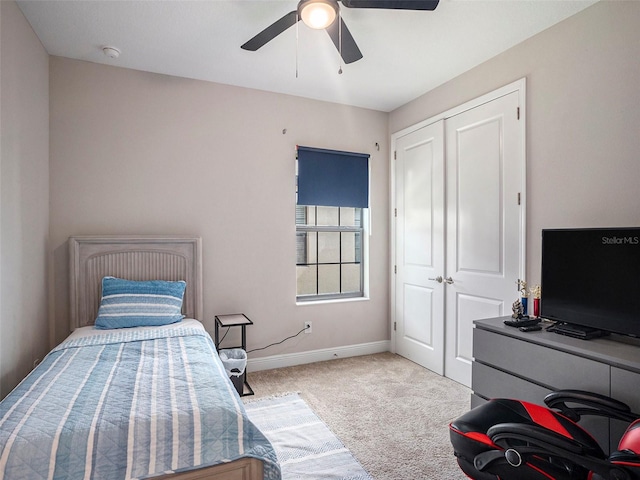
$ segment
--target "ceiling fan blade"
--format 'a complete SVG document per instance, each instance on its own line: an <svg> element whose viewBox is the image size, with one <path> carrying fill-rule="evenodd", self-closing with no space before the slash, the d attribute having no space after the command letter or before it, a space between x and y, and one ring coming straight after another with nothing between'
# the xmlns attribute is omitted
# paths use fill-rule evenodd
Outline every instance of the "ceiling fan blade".
<svg viewBox="0 0 640 480"><path fill-rule="evenodd" d="M297 11L292 11L285 15L241 46L242 49L253 51L257 50L295 24L298 20Z"/></svg>
<svg viewBox="0 0 640 480"><path fill-rule="evenodd" d="M410 10L433 10L438 6L439 0L341 0L341 2L345 7L354 8L372 8L387 9Z"/></svg>
<svg viewBox="0 0 640 480"><path fill-rule="evenodd" d="M341 51L342 58L346 65L361 59L363 56L349 30L343 20L337 18L326 30L339 52ZM340 37L339 24L341 27L341 39ZM340 41L342 44L340 47Z"/></svg>

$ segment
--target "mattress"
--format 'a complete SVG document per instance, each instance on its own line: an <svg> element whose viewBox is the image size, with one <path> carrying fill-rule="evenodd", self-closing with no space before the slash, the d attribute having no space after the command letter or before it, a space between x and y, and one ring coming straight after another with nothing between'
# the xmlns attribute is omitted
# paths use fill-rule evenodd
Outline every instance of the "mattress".
<svg viewBox="0 0 640 480"><path fill-rule="evenodd" d="M240 398L228 378L211 339L200 323L194 320L186 320L170 326L97 331L91 327L80 328L47 355L39 365L0 404L0 479L142 479L173 472L180 472L232 461L244 457L254 457L263 461L265 479L280 479L280 470L272 446L260 431L248 420Z"/></svg>

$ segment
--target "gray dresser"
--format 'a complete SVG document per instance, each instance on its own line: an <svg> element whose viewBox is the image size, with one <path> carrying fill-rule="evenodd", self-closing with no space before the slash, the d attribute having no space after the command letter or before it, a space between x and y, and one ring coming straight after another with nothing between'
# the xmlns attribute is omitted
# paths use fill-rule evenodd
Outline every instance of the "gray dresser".
<svg viewBox="0 0 640 480"><path fill-rule="evenodd" d="M617 335L591 340L582 340L544 331L522 332L515 328L504 325L503 321L511 317L476 320L473 335L472 393L471 406L475 407L491 398L515 398L543 405L544 396L552 391L562 389L577 389L590 391L610 396L628 404L634 412L640 413L640 340ZM620 437L627 425L622 422L599 418L590 418L581 423L599 442L605 451L615 450Z"/></svg>

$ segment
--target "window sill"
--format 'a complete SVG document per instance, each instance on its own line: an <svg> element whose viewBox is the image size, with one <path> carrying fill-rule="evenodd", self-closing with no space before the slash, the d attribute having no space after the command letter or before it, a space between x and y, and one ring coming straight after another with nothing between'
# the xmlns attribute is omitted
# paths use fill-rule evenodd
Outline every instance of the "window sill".
<svg viewBox="0 0 640 480"><path fill-rule="evenodd" d="M340 303L355 302L370 301L370 297L364 296L362 297L354 297L331 299L321 300L297 301L296 302L296 306L307 306L312 305L331 304Z"/></svg>

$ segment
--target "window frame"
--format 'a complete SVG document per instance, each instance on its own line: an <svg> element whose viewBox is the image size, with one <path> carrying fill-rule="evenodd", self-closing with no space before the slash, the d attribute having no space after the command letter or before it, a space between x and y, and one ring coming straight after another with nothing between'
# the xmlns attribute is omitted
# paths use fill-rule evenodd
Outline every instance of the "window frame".
<svg viewBox="0 0 640 480"><path fill-rule="evenodd" d="M366 213L368 209L357 207L360 211L359 225L348 226L334 225L313 225L297 223L298 215L296 210L296 243L298 233L340 233L340 247L339 262L323 263L319 262L318 241L316 240L315 262L298 263L298 244L296 244L296 267L316 265L316 294L298 294L298 282L296 280L296 303L305 303L321 301L366 298L366 273L367 269L366 254ZM360 277L359 282L360 290L356 291L331 293L318 293L320 272L318 266L325 264L340 265L340 289L342 289L342 265L359 264ZM357 256L355 262L342 262L342 233L353 233L360 235L360 248L359 263ZM316 208L315 218L317 223L318 214L317 208L337 208L339 213L341 207L328 207L312 205L296 205L296 208ZM308 261L308 246L305 244L304 251Z"/></svg>

